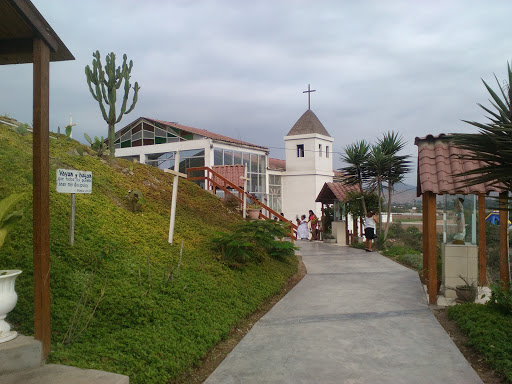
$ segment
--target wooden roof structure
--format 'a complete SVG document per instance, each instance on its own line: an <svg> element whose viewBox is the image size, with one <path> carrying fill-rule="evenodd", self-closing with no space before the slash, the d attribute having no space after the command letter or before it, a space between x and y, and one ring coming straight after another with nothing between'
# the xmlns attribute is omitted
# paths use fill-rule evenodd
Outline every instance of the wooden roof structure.
<svg viewBox="0 0 512 384"><path fill-rule="evenodd" d="M467 185L468 177L460 174L481 168L486 164L472 160L464 160L460 157L470 153L466 150L462 149L454 144L453 139L453 135L447 134L440 134L436 136L430 135L421 138L415 137L415 143L418 147L418 160L417 175L418 179L417 188L417 197L421 196L423 192L429 191L440 195L445 194L449 194L453 195L458 194L474 194L496 192L500 192L504 189L499 186L491 183Z"/></svg>
<svg viewBox="0 0 512 384"><path fill-rule="evenodd" d="M50 318L50 245L49 195L49 63L53 61L74 60L73 56L57 35L32 3L28 0L0 0L0 65L27 63L33 63L33 203L33 235L34 283L34 337L42 342L44 360L50 352L51 335Z"/></svg>
<svg viewBox="0 0 512 384"><path fill-rule="evenodd" d="M471 194L478 195L479 227L478 251L479 255L479 285L486 285L486 249L485 212L485 196L491 192L500 192L500 206L506 207L508 192L502 188L500 184L491 183L468 185L466 176L460 175L465 172L478 169L486 165L475 161L465 160L460 157L467 152L454 144L452 135L440 134L438 135L428 135L422 138L416 137L415 143L418 147L417 188L417 196L422 196L423 208L423 279L428 282L429 303L434 305L437 301L437 255L436 232L436 194L443 194ZM500 280L507 283L510 278L508 271L507 238L507 212L505 208L500 211Z"/></svg>
<svg viewBox="0 0 512 384"><path fill-rule="evenodd" d="M320 202L324 204L333 204L335 200L342 202L346 201L348 197L348 192L360 192L359 186L355 185L349 185L345 183L341 182L326 182L322 188L315 201Z"/></svg>

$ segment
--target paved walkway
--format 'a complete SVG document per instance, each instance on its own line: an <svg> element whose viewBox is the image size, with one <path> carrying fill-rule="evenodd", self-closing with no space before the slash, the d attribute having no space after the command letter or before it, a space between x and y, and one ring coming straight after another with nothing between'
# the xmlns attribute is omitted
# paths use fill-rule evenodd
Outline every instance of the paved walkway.
<svg viewBox="0 0 512 384"><path fill-rule="evenodd" d="M297 242L308 273L296 286L259 321L205 382L209 384L250 383L415 383L459 383L469 384L482 382L429 310L418 274L378 254L320 242Z"/></svg>

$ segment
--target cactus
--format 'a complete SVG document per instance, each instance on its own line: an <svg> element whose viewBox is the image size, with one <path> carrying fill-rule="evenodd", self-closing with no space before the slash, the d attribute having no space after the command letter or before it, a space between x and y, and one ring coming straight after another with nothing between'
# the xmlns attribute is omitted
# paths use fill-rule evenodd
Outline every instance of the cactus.
<svg viewBox="0 0 512 384"><path fill-rule="evenodd" d="M98 102L104 119L108 125L108 146L112 158L115 154L115 148L114 144L115 138L115 124L119 122L124 114L130 113L135 107L138 97L139 86L136 81L133 88L134 89L132 104L128 110L126 109L129 92L131 87L130 80L130 75L133 64L132 59L127 66L127 55L123 54L123 65L116 68L115 63L115 54L112 52L106 56L106 64L103 70L99 50L93 53L92 71L88 64L85 68L85 72L90 91L94 99ZM118 115L116 115L116 109L117 91L121 86L124 79L124 93L121 108ZM109 107L108 115L105 108L104 103Z"/></svg>
<svg viewBox="0 0 512 384"><path fill-rule="evenodd" d="M98 138L96 135L94 138L94 142L91 138L87 133L84 133L84 137L91 147L97 154L99 157L103 156L104 151L107 149L107 145L105 143L104 137Z"/></svg>

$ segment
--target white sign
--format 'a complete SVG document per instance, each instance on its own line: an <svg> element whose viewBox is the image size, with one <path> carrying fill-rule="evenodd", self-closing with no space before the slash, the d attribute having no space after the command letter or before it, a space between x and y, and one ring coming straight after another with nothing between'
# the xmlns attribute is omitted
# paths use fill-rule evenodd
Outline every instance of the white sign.
<svg viewBox="0 0 512 384"><path fill-rule="evenodd" d="M92 193L92 172L88 171L69 170L63 169L57 169L56 188L57 192L62 193Z"/></svg>

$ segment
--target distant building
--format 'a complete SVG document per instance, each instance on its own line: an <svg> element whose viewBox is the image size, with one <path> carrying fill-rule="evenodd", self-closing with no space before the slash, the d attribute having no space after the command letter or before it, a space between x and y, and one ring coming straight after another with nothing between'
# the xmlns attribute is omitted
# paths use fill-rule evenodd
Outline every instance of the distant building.
<svg viewBox="0 0 512 384"><path fill-rule="evenodd" d="M311 209L320 216L320 204L314 202L325 182L332 182L334 177L332 151L334 141L315 114L309 108L299 119L284 138L285 146L285 160L269 158L269 148L232 138L202 129L187 126L176 123L141 117L116 132L115 140L116 156L137 161L163 169L174 169L176 150L180 152L179 171L185 173L187 168L205 166L210 167L240 165L246 166L248 173L248 192L253 194L275 211L284 213L291 221L298 215L306 214ZM221 173L227 167L218 167Z"/></svg>

